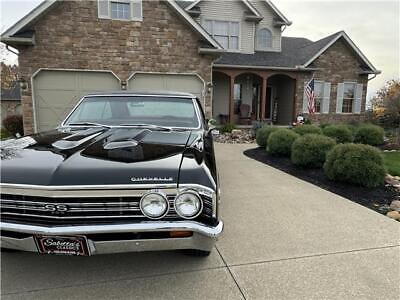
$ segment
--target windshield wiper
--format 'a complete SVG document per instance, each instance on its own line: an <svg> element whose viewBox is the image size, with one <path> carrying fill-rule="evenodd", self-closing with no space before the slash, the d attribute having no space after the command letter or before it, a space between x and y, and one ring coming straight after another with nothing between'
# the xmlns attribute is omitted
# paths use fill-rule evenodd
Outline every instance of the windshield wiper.
<svg viewBox="0 0 400 300"><path fill-rule="evenodd" d="M111 126L106 125L98 123L88 122L78 122L76 123L70 123L65 125L68 126L95 126L100 127L111 128Z"/></svg>
<svg viewBox="0 0 400 300"><path fill-rule="evenodd" d="M158 130L167 131L171 131L172 129L168 127L158 126L159 125L145 124L121 124L117 126L126 127L131 127L148 128Z"/></svg>

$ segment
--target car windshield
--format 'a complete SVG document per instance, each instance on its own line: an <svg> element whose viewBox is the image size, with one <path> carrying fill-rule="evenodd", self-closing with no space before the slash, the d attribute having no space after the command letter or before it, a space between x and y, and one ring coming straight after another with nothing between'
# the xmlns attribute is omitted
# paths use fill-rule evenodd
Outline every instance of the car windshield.
<svg viewBox="0 0 400 300"><path fill-rule="evenodd" d="M152 126L180 128L198 128L200 124L196 111L193 100L188 98L153 96L98 96L94 97L86 97L71 114L64 123L64 126L82 125L83 126L99 126L103 125L108 126Z"/></svg>

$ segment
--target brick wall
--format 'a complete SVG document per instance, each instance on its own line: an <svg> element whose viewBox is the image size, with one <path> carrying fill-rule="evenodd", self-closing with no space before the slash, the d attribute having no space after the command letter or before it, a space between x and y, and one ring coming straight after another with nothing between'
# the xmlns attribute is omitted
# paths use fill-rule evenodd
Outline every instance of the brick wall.
<svg viewBox="0 0 400 300"><path fill-rule="evenodd" d="M212 70L211 64L215 58L211 56L198 54L198 49L200 44L198 35L184 23L178 15L167 4L160 1L143 1L143 22L98 19L97 12L97 1L63 1L48 12L34 25L36 46L20 47L19 63L21 76L29 82L29 87L22 96L25 133L31 133L33 129L32 96L30 82L31 75L40 68L111 70L122 80L126 80L134 71L157 72L198 73L206 82L211 82ZM206 95L206 113L210 116L212 104L210 95Z"/></svg>
<svg viewBox="0 0 400 300"><path fill-rule="evenodd" d="M365 120L365 111L368 77L367 75L360 75L360 63L356 56L346 43L340 39L335 43L317 59L311 66L318 69L314 75L315 79L332 83L331 84L330 107L329 114L313 114L310 118L313 122L322 123L335 123L356 121L357 122ZM349 81L363 84L363 89L361 109L361 114L336 114L337 84L345 81ZM296 114L301 114L303 110L303 101L304 83L310 80L312 75L303 73L305 74L298 75Z"/></svg>

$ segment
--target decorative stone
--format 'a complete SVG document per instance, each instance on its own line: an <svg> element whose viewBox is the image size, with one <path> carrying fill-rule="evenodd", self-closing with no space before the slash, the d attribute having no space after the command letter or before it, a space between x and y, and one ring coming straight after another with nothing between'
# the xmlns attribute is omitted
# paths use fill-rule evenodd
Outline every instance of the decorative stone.
<svg viewBox="0 0 400 300"><path fill-rule="evenodd" d="M400 211L400 200L396 200L392 201L390 205L390 209L391 209L395 211Z"/></svg>
<svg viewBox="0 0 400 300"><path fill-rule="evenodd" d="M396 220L400 220L400 213L397 211L391 211L387 213L386 216L388 216L388 217Z"/></svg>
<svg viewBox="0 0 400 300"><path fill-rule="evenodd" d="M242 130L237 129L233 129L231 133L232 138L237 138L241 136L242 134Z"/></svg>

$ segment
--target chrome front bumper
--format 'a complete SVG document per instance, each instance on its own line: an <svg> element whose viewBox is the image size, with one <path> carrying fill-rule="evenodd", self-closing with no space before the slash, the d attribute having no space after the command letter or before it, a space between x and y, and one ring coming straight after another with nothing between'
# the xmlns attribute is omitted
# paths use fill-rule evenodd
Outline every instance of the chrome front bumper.
<svg viewBox="0 0 400 300"><path fill-rule="evenodd" d="M99 225L75 226L61 226L51 227L0 222L0 229L5 232L14 232L32 235L32 236L21 238L10 237L5 234L1 236L1 247L4 248L26 251L37 252L37 248L33 236L38 235L70 236L81 235L130 233L172 231L192 231L193 235L189 237L181 238L151 239L119 240L95 241L88 239L89 246L92 254L99 254L129 252L187 249L196 249L206 251L211 250L218 236L222 233L223 227L223 222L221 221L214 227L208 226L197 222L183 221L175 222L145 222L133 224Z"/></svg>

